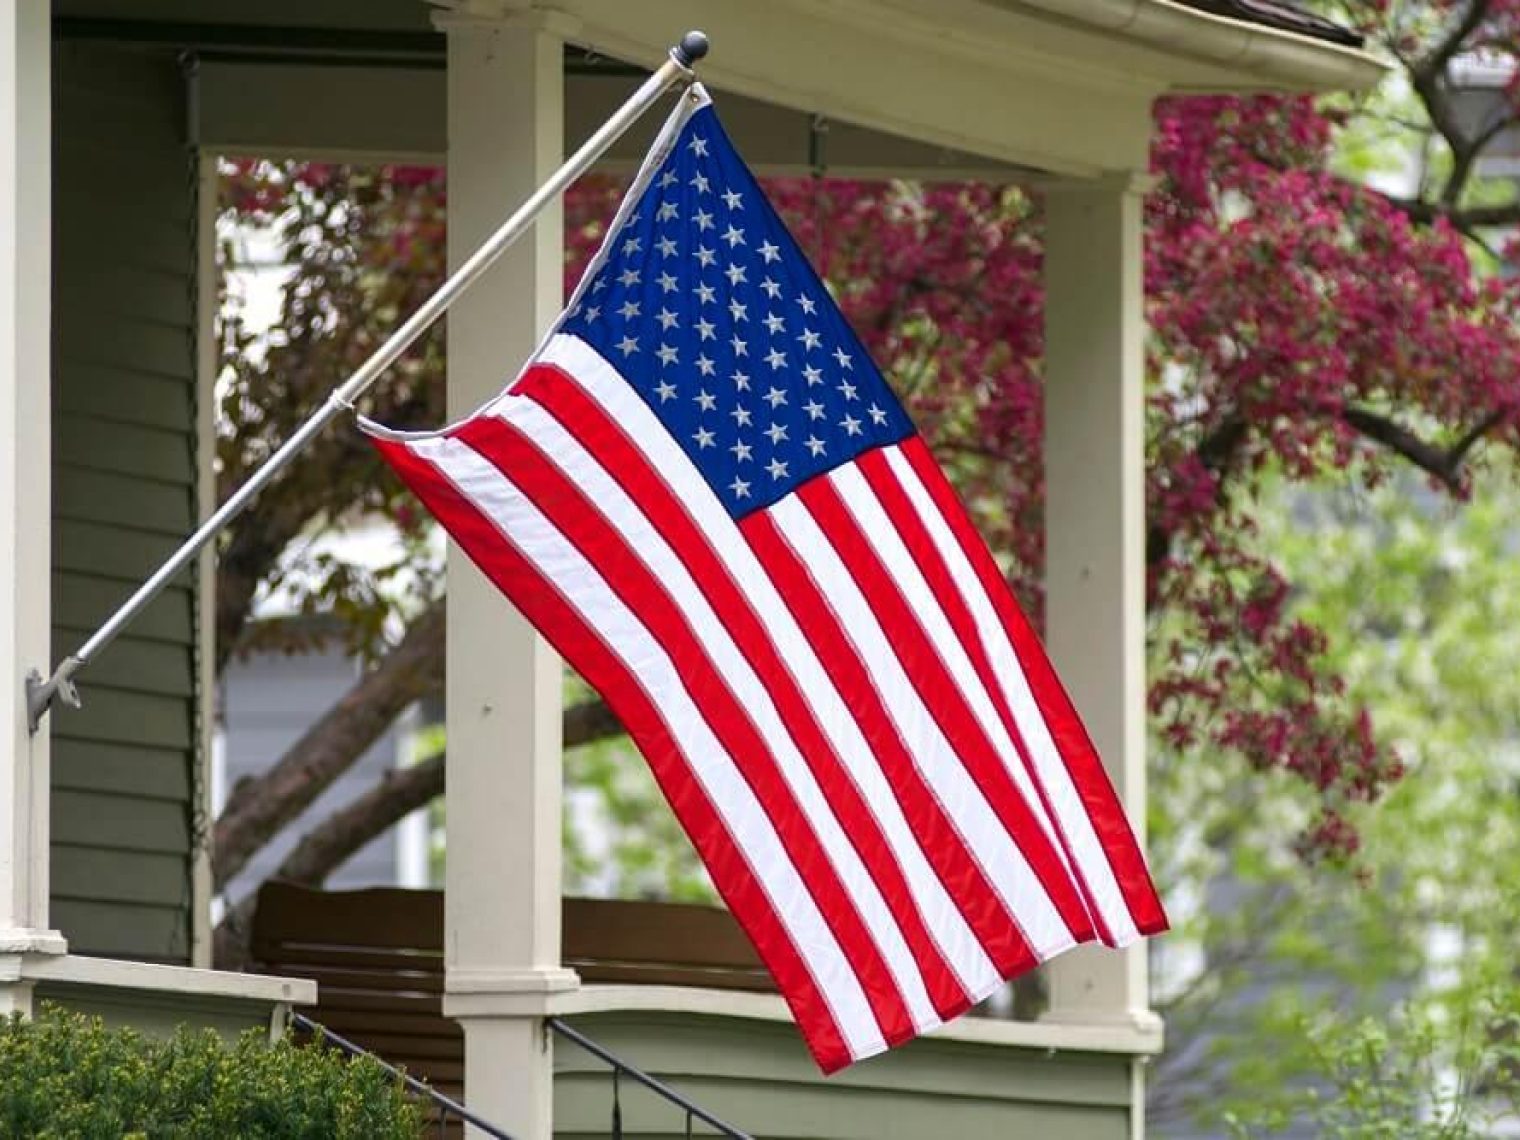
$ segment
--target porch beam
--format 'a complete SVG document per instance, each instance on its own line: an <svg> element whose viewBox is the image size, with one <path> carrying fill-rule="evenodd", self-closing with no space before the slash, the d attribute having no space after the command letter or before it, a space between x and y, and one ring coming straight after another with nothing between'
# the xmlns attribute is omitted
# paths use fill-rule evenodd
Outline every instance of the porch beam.
<svg viewBox="0 0 1520 1140"><path fill-rule="evenodd" d="M472 1110L521 1140L548 1140L551 1134L552 1048L541 1021L549 995L576 986L576 975L560 966L561 662L493 586L452 543L448 553L447 690L449 761L445 911L445 1013L459 1019L464 1029L466 1102ZM495 228L506 210L527 198L562 162L563 119L562 40L535 24L449 16L439 21L448 38L449 264L455 268ZM447 399L451 419L467 415L496 393L532 350L563 302L562 216L557 205L455 305L448 321Z"/></svg>
<svg viewBox="0 0 1520 1140"><path fill-rule="evenodd" d="M1145 729L1143 363L1142 193L1133 176L1124 174L1091 181L1055 185L1045 188L1045 292L1046 639L1051 656L1085 722L1142 842L1145 818ZM1144 942L1123 951L1082 947L1051 963L1051 1021L1150 1024Z"/></svg>
<svg viewBox="0 0 1520 1140"><path fill-rule="evenodd" d="M50 313L51 309L51 100L49 5L43 0L0 0L0 690L10 711L0 738L0 954L62 954L67 947L49 921L50 754L48 733L29 735L24 694L25 672L50 665L51 451ZM30 988L0 981L0 1010L27 1010Z"/></svg>
<svg viewBox="0 0 1520 1140"><path fill-rule="evenodd" d="M256 62L203 59L196 73L196 144L214 153L277 157L395 161L442 164L446 150L445 74L438 68L370 65L335 68L309 62ZM752 168L765 175L806 175L821 161L828 175L849 178L1016 181L1032 173L1018 166L836 120L822 120L815 145L813 114L721 91L714 92L725 124ZM568 74L565 79L565 141L567 149L591 134L626 97L636 80L621 74ZM631 174L646 153L653 124L621 138L597 168L607 172ZM262 93L260 99L247 98L254 89Z"/></svg>

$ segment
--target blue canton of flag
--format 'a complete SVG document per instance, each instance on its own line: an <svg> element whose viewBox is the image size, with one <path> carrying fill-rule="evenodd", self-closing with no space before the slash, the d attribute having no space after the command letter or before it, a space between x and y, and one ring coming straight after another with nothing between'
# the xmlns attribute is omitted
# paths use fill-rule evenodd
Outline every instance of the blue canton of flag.
<svg viewBox="0 0 1520 1140"><path fill-rule="evenodd" d="M913 435L914 427L727 137L710 105L692 115L640 196L621 212L621 223L604 247L606 254L559 328L594 345L636 388L736 519L770 505L803 483L879 446Z"/></svg>

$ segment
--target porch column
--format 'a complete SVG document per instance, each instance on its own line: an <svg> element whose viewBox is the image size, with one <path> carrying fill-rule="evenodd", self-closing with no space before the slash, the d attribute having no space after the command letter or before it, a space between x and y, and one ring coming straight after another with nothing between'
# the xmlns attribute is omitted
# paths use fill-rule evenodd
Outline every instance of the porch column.
<svg viewBox="0 0 1520 1140"><path fill-rule="evenodd" d="M576 986L576 975L560 967L561 662L461 552L451 546L448 559L447 742L449 757L445 915L446 977L445 1013L462 1021L466 1045L466 1104L520 1140L548 1140L551 1134L551 1044L542 1020L549 994ZM448 262L456 266L560 163L563 144L563 41L529 17L492 19L477 3L437 21L448 37ZM454 307L448 319L448 401L450 418L465 416L498 391L516 372L562 305L562 214L554 208Z"/></svg>
<svg viewBox="0 0 1520 1140"><path fill-rule="evenodd" d="M1059 185L1046 191L1045 314L1046 638L1051 656L1087 726L1142 842L1146 807L1145 722L1142 190L1129 175ZM1144 942L1122 952L1084 947L1060 957L1050 965L1050 1020L1150 1022Z"/></svg>
<svg viewBox="0 0 1520 1140"><path fill-rule="evenodd" d="M49 737L45 728L34 737L28 735L23 682L28 669L50 669L50 344L51 227L50 4L37 0L0 0L0 693L8 710L0 743L0 1013L29 1009L29 986L6 979L5 955L65 952L63 937L49 927Z"/></svg>

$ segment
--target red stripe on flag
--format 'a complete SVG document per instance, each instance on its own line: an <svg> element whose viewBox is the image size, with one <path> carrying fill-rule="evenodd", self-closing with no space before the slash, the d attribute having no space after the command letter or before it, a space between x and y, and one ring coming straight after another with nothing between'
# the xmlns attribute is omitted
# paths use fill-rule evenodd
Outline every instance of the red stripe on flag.
<svg viewBox="0 0 1520 1140"><path fill-rule="evenodd" d="M863 987L886 1041L893 1046L911 1038L918 1032L883 954L779 766L776 757L666 589L585 493L562 473L516 425L485 415L463 425L456 436L507 476L589 563L600 568L608 585L641 622L676 665L693 700L755 794Z"/></svg>
<svg viewBox="0 0 1520 1140"><path fill-rule="evenodd" d="M970 1007L971 1000L924 923L895 854L851 776L828 741L799 686L755 612L727 568L679 500L632 441L578 385L563 378L557 369L541 365L528 370L513 391L540 404L618 481L689 571L776 703L779 714L884 897L918 965L935 1010L947 1021Z"/></svg>
<svg viewBox="0 0 1520 1140"><path fill-rule="evenodd" d="M1070 698L1056 674L1042 644L1015 601L1003 575L960 504L959 499L921 439L915 436L900 445L901 452L913 467L961 547L1006 630L1038 705L1045 713L1047 724L1108 857L1137 929L1143 934L1155 934L1167 929L1168 923L1133 831L1096 750Z"/></svg>
<svg viewBox="0 0 1520 1140"><path fill-rule="evenodd" d="M853 1060L824 996L754 873L689 767L668 726L638 680L556 588L434 466L415 455L404 443L375 439L376 446L408 486L445 527L469 557L604 698L645 757L666 798L713 876L715 885L776 980L811 1051L824 1071L832 1074Z"/></svg>
<svg viewBox="0 0 1520 1140"><path fill-rule="evenodd" d="M931 788L926 784L867 671L831 607L768 514L761 510L742 520L739 530L771 574L797 621L806 629L823 664L843 696L895 792L920 846L998 972L1008 978L1031 968L1038 963L1019 926Z"/></svg>
<svg viewBox="0 0 1520 1140"><path fill-rule="evenodd" d="M876 496L943 611L992 702L1019 755L1019 759L1036 790L1045 813L1053 823L1100 940L1112 944L1112 938L1092 890L1031 757L1024 736L1008 704L1003 688L998 682L967 603L940 552L881 449L863 454L855 464Z"/></svg>
<svg viewBox="0 0 1520 1140"><path fill-rule="evenodd" d="M895 648L924 703L1034 871L1073 937L1079 942L1094 940L1096 931L1073 878L1018 787L920 623L917 615L875 552L875 548L828 479L820 477L802 485L796 493L836 552L849 568L859 588L895 639Z"/></svg>

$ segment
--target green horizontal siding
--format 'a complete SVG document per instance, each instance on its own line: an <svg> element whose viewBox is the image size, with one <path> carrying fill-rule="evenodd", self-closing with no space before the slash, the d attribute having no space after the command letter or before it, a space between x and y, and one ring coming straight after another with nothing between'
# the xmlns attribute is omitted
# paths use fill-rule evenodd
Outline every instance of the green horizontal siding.
<svg viewBox="0 0 1520 1140"><path fill-rule="evenodd" d="M55 70L54 285L53 637L57 653L75 648L179 542L195 523L196 485L193 220L196 211L192 156L183 143L186 111L182 76L171 55L67 43L58 50ZM196 757L196 595L188 574L153 604L82 676L83 710L63 710L50 720L53 737L52 918L77 952L175 963L189 961L193 774Z"/></svg>
<svg viewBox="0 0 1520 1140"><path fill-rule="evenodd" d="M815 1067L792 1025L710 1016L608 1013L580 1015L567 1019L589 1037L671 1085L694 1102L748 1133L783 1140L1005 1140L1010 1137L1058 1137L1062 1140L1128 1140L1131 1060L1124 1056L1007 1048L925 1038L825 1079ZM606 1065L573 1045L559 1040L555 1048L555 1121L558 1140L608 1136L612 1094ZM624 1132L632 1140L664 1140L684 1135L682 1117L668 1105L625 1080L620 1091Z"/></svg>
<svg viewBox="0 0 1520 1140"><path fill-rule="evenodd" d="M214 1030L230 1043L249 1029L269 1031L273 1012L272 1002L243 999L219 998L167 990L145 991L45 981L36 986L35 997L38 1002L50 1002L73 1011L102 1018L109 1027L130 1027L150 1037L168 1039L182 1026Z"/></svg>
<svg viewBox="0 0 1520 1140"><path fill-rule="evenodd" d="M108 578L76 570L69 573L55 572L53 579L53 621L56 639L70 633L76 641L94 630L100 614L108 612L128 596L131 586L118 578ZM135 640L168 642L182 647L190 643L193 627L191 607L192 594L188 586L170 586L142 611L122 638L122 642ZM103 660L98 667L105 668Z"/></svg>
<svg viewBox="0 0 1520 1140"><path fill-rule="evenodd" d="M120 902L177 909L183 902L184 885L180 872L181 853L159 853L126 851L114 846L70 846L59 849L54 855L51 872L54 890L66 897L81 898L103 893Z"/></svg>
<svg viewBox="0 0 1520 1140"><path fill-rule="evenodd" d="M139 370L162 376L175 376L183 366L186 347L186 329L169 324L160 324L98 312L94 321L80 321L70 335L63 331L69 327L69 318L61 318L57 351L60 365L80 363L109 366L115 361L126 357ZM154 227L157 239L152 247L160 262L166 262L175 252L166 244L173 237L186 244L189 236L187 224L177 222ZM87 231L74 237L104 245L109 238L110 229L102 229L92 233ZM78 204L81 210L93 203L98 207L103 199L93 196ZM67 270L70 264L63 261L57 269ZM69 203L54 203L65 208ZM87 263L79 270L88 271ZM131 257L129 250L122 257Z"/></svg>
<svg viewBox="0 0 1520 1140"><path fill-rule="evenodd" d="M182 905L139 905L98 899L71 899L54 893L52 903L52 921L68 938L71 951L97 957L110 957L175 964L188 964L190 894L187 882Z"/></svg>
<svg viewBox="0 0 1520 1140"><path fill-rule="evenodd" d="M135 525L130 502L124 501L118 521L106 524L84 522L56 518L53 530L53 562L55 569L85 573L99 577L109 577L135 586L160 566L180 543L176 537L145 530ZM192 577L187 569L183 580L188 583Z"/></svg>
<svg viewBox="0 0 1520 1140"><path fill-rule="evenodd" d="M53 835L56 843L146 853L182 855L188 843L188 824L183 805L177 801L125 795L112 791L84 791L55 789L53 796Z"/></svg>
<svg viewBox="0 0 1520 1140"><path fill-rule="evenodd" d="M182 497L192 489L195 470L194 453L184 436L184 428L155 428L104 420L93 414L65 413L58 418L59 445L55 461L67 467L109 472L165 483L180 490ZM188 501L180 501L176 507L183 515L191 509Z"/></svg>
<svg viewBox="0 0 1520 1140"><path fill-rule="evenodd" d="M66 367L71 383L59 387L55 394L57 411L64 414L81 413L103 424L141 425L182 432L183 424L194 421L194 391L186 386L182 377L167 377L129 369L126 361L118 366L98 366L71 361Z"/></svg>
<svg viewBox="0 0 1520 1140"><path fill-rule="evenodd" d="M52 761L54 790L137 796L184 802L190 794L190 774L181 754L171 750L116 743L71 740L55 744Z"/></svg>
<svg viewBox="0 0 1520 1140"><path fill-rule="evenodd" d="M120 502L131 501L131 524L135 528L167 534L176 539L183 537L187 518L193 521L193 488L152 479L137 478L106 470L75 466L61 462L57 466L54 488L54 518L115 525L120 517Z"/></svg>

